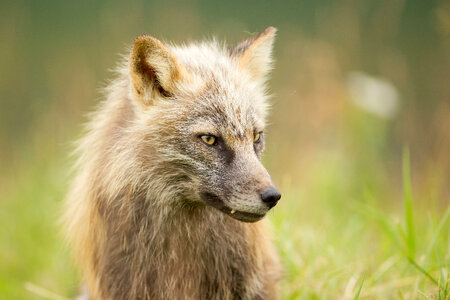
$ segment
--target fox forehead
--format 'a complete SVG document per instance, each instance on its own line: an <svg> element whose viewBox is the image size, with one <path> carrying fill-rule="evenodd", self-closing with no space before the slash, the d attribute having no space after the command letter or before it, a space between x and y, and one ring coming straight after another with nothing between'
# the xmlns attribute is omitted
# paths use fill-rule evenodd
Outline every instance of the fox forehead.
<svg viewBox="0 0 450 300"><path fill-rule="evenodd" d="M192 103L192 117L198 120L198 127L205 126L204 130L208 130L212 133L219 131L232 135L239 136L245 135L249 132L260 131L264 129L268 105L264 87L261 83L252 81L243 70L239 69L238 63L229 55L228 51L214 42L195 44L183 47L173 46L171 49L180 61L192 75L191 87L186 86L183 90L191 90L195 96L190 99Z"/></svg>

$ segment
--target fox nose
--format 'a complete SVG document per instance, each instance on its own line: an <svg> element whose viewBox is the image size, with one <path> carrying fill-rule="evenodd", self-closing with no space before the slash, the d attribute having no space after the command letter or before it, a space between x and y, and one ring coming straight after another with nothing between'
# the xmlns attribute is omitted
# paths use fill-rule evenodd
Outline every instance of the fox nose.
<svg viewBox="0 0 450 300"><path fill-rule="evenodd" d="M271 188L273 187L266 189L265 191L261 193L261 200L270 208L274 207L277 203L281 197L281 195L279 191L275 188Z"/></svg>

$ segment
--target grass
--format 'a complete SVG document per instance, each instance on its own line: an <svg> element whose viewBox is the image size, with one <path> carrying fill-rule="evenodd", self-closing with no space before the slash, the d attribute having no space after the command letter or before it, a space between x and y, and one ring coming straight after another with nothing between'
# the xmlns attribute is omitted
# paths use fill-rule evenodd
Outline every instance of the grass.
<svg viewBox="0 0 450 300"><path fill-rule="evenodd" d="M413 259L415 254L415 242L414 229L413 218L412 195L411 189L410 166L410 159L409 150L405 147L403 151L403 165L402 163L403 171L403 182L404 198L405 218L406 234L402 234L404 238L406 244L409 257Z"/></svg>
<svg viewBox="0 0 450 300"><path fill-rule="evenodd" d="M57 294L71 296L75 294L77 288L76 274L69 260L68 252L64 245L57 221L59 215L61 199L64 197L66 172L65 163L61 160L55 159L38 162L34 161L33 168L24 167L9 173L10 176L2 189L0 205L0 267L0 299L52 299L41 297L26 288L33 285ZM31 162L25 161L24 166Z"/></svg>
<svg viewBox="0 0 450 300"><path fill-rule="evenodd" d="M362 287L364 283L364 275L362 279L359 287L354 298L354 300L358 300L362 289Z"/></svg>
<svg viewBox="0 0 450 300"><path fill-rule="evenodd" d="M363 199L347 199L348 191L342 190L340 180L331 173L332 180L318 178L324 189L331 191L335 200L328 199L320 202L315 191L291 190L272 217L276 225L277 241L286 269L286 276L283 286L283 299L450 299L449 284L449 221L450 207L440 213L432 213L422 202L420 208L415 206L411 186L409 166L409 151L404 149L403 160L403 208L396 206L396 202L392 205L377 202L374 195L366 191L363 195ZM291 208L294 202L297 209ZM307 202L315 200L312 204Z"/></svg>
<svg viewBox="0 0 450 300"><path fill-rule="evenodd" d="M449 206L443 211L433 210L427 207L427 202L414 197L410 180L409 153L406 149L403 156L403 201L392 200L386 191L363 188L355 190L355 186L364 186L364 182L349 183L345 176L340 176L344 161L334 157L318 161L311 174L313 181L304 186L292 186L288 177L280 181L284 199L269 217L274 225L275 240L285 268L285 275L282 284L282 299L450 299L449 278ZM67 299L76 295L78 281L76 272L71 264L58 227L57 220L66 189L68 163L58 156L50 158L31 158L23 163L7 181L3 181L4 190L0 204L0 224L2 228L0 242L0 299Z"/></svg>

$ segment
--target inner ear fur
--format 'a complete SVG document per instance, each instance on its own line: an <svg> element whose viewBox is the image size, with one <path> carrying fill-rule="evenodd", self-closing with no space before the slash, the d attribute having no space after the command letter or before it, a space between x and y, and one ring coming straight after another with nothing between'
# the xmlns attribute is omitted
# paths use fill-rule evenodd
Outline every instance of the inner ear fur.
<svg viewBox="0 0 450 300"><path fill-rule="evenodd" d="M243 41L230 51L231 56L237 58L239 66L239 68L246 70L254 80L262 79L263 81L271 69L272 61L272 53L273 43L277 29L273 27L269 27L252 38Z"/></svg>
<svg viewBox="0 0 450 300"><path fill-rule="evenodd" d="M136 96L146 104L150 104L155 96L158 94L164 97L168 97L172 95L176 88L177 82L187 78L187 72L184 67L173 54L168 47L159 40L154 37L147 35L140 36L135 40L131 54L129 65L129 70L134 92Z"/></svg>

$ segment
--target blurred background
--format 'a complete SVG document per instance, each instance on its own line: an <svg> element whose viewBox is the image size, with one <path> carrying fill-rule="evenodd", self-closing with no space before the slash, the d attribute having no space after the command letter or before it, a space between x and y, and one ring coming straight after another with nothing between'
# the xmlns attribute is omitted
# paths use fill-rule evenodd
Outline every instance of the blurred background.
<svg viewBox="0 0 450 300"><path fill-rule="evenodd" d="M360 298L367 299L446 299L450 259L449 207L450 201L450 2L441 0L368 0L204 1L63 1L1 0L0 9L0 299L64 299L74 297L78 289L79 276L72 265L58 220L71 174L73 142L79 137L88 112L101 100L101 90L113 77L112 70L137 35L146 34L177 43L215 37L232 45L272 25L279 29L274 51L276 64L269 84L273 96L267 149L264 161L283 194L280 204L269 217L274 225L274 238L286 269L281 291L283 299L353 299L361 287Z"/></svg>

